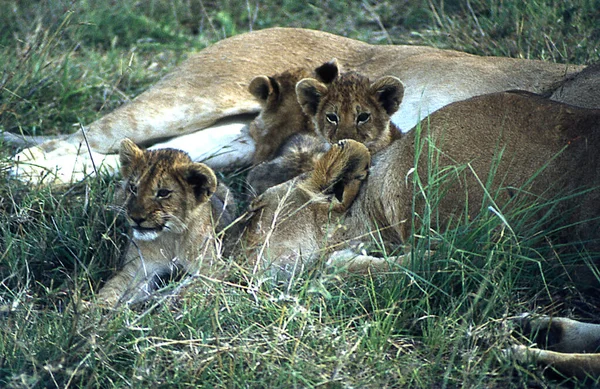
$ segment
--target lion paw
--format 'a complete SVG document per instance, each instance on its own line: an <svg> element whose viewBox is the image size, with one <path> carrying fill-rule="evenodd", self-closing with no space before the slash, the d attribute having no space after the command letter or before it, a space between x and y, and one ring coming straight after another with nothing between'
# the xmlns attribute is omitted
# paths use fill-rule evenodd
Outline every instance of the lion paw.
<svg viewBox="0 0 600 389"><path fill-rule="evenodd" d="M502 354L504 358L520 362L521 363L531 363L535 361L540 355L543 351L539 349L529 347L522 345L512 345L502 350Z"/></svg>
<svg viewBox="0 0 600 389"><path fill-rule="evenodd" d="M346 172L353 179L364 180L367 176L370 165L371 155L369 151L365 145L359 142L350 139L346 139L338 142L333 145L327 154L332 159L343 161L344 165L349 167L353 167L352 171Z"/></svg>
<svg viewBox="0 0 600 389"><path fill-rule="evenodd" d="M347 209L353 201L357 195L362 183L367 177L370 166L370 153L366 147L362 143L352 140L342 140L333 145L316 163L313 171L307 183L307 187L311 189L334 197L339 202L332 207L337 211L343 211Z"/></svg>
<svg viewBox="0 0 600 389"><path fill-rule="evenodd" d="M13 164L9 170L11 176L22 181L48 185L65 184L80 181L88 176L93 176L97 172L115 174L118 168L118 155L107 155L94 152L89 152L85 145L76 145L63 140L53 140L37 146L26 149L17 154L13 158Z"/></svg>

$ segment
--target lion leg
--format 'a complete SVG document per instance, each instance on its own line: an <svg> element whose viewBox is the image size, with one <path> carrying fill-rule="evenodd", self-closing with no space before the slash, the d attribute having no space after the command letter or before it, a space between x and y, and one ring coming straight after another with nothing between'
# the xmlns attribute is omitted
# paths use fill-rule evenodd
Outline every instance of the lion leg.
<svg viewBox="0 0 600 389"><path fill-rule="evenodd" d="M56 139L24 150L14 156L12 165L9 170L9 174L14 178L27 182L34 182L40 184L67 184L80 181L89 176L95 176L96 173L114 175L118 170L118 154L107 155L88 150L85 144L72 144L68 140Z"/></svg>
<svg viewBox="0 0 600 389"><path fill-rule="evenodd" d="M533 360L539 365L552 367L560 373L566 376L575 376L581 378L588 376L600 377L600 353L596 353L600 348L600 325L582 322L562 317L537 316L529 314L522 314L516 320L526 335L531 336L532 340L537 343L539 347L544 347L549 350L533 347L518 345L512 347L507 351L518 360L525 363Z"/></svg>
<svg viewBox="0 0 600 389"><path fill-rule="evenodd" d="M519 361L525 363L529 362L533 360L538 364L544 366L548 366L553 368L563 375L584 378L589 376L596 378L600 377L600 354L596 353L589 354L581 353L565 353L526 347L521 345L511 346L510 353Z"/></svg>
<svg viewBox="0 0 600 389"><path fill-rule="evenodd" d="M80 180L100 170L98 166L106 166L107 173L116 173L118 167L116 154L121 140L128 137L138 144L150 145L160 139L168 139L196 132L202 136L202 140L197 143L185 142L183 149L201 158L198 154L209 156L232 147L234 132L239 136L244 125L249 122L249 118L238 119L238 125L226 130L220 125L214 125L218 120L231 116L255 113L261 107L250 95L233 100L213 94L208 94L204 97L196 96L192 98L181 94L177 83L172 78L170 83L161 82L132 101L65 138L52 140L22 151L13 158L14 166L10 172L12 176L22 180L48 184L69 183ZM225 160L218 163L229 166L228 160L251 161L254 143L247 134L244 140L239 142L238 146L245 146L239 151L235 146ZM220 137L221 131L225 131L224 137Z"/></svg>
<svg viewBox="0 0 600 389"><path fill-rule="evenodd" d="M92 148L88 149L86 142L75 137L51 140L42 144L24 150L13 157L13 165L10 170L11 176L27 182L32 182L48 184L65 184L80 181L89 176L93 176L97 173L113 175L119 170L118 154L104 154L97 152ZM217 126L209 127L191 134L185 135L154 145L150 149L169 148L175 148L188 152L194 161L203 161L210 167L217 170L228 168L236 168L250 164L254 150L254 142L247 133L247 122L243 120Z"/></svg>
<svg viewBox="0 0 600 389"><path fill-rule="evenodd" d="M523 314L517 319L520 323L527 335L531 335L533 341L551 350L566 353L573 353L596 352L600 347L600 324L585 323L562 317L538 316L527 314Z"/></svg>
<svg viewBox="0 0 600 389"><path fill-rule="evenodd" d="M116 275L109 279L98 293L97 298L100 304L106 306L114 306L123 302L128 303L137 301L150 294L153 289L151 283L154 277L161 274L172 271L174 269L146 261L139 257L134 258L136 259L129 260L121 270Z"/></svg>
<svg viewBox="0 0 600 389"><path fill-rule="evenodd" d="M59 135L36 135L34 136L18 134L3 131L0 135L5 143L10 145L14 147L20 147L22 148L35 146L49 141L54 140L65 138L67 136Z"/></svg>
<svg viewBox="0 0 600 389"><path fill-rule="evenodd" d="M364 274L371 273L386 272L393 270L394 266L407 266L412 260L412 253L395 256L391 256L386 258L373 256L364 254L358 254L350 249L337 251L332 254L326 263L326 267L331 268L338 268L351 273ZM427 260L433 253L433 251L427 251L422 259Z"/></svg>

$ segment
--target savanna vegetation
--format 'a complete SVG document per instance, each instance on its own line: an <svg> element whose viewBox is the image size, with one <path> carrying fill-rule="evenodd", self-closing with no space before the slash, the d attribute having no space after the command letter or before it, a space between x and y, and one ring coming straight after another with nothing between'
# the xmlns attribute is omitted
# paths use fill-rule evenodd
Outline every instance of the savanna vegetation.
<svg viewBox="0 0 600 389"><path fill-rule="evenodd" d="M514 363L501 351L515 341L528 342L513 335L510 318L524 311L564 315L600 324L600 298L581 285L570 264L583 265L586 276L599 277L588 252L564 255L528 221L536 206L524 203L513 215L502 215L502 224L489 210L449 231L415 230L413 263L380 276L352 276L324 271L319 266L284 287L254 279L241 267L225 282L201 277L165 286L179 291L176 297L167 292L141 306L111 311L85 309L77 302L90 299L117 266L126 240L125 222L113 205L116 178L95 177L65 188L32 187L9 178L6 169L16 149L1 144L0 231L0 387L16 388L121 387L327 388L557 387L563 385L585 387L595 383L548 376L533 367ZM322 30L378 44L421 44L485 55L498 55L586 65L600 60L600 0L473 0L462 1L426 0L346 2L338 0L265 0L31 1L3 0L0 4L0 130L35 135L67 133L132 100L191 54L218 40L247 31L274 26L304 27ZM244 191L243 171L219 173L238 193ZM426 262L419 254L432 239L440 249ZM437 190L433 184L428 191L434 216Z"/></svg>

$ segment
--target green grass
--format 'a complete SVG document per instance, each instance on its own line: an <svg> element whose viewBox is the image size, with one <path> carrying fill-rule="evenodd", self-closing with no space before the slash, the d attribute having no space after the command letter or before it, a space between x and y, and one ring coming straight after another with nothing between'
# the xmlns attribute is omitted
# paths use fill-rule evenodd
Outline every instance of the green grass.
<svg viewBox="0 0 600 389"><path fill-rule="evenodd" d="M111 313L81 310L71 302L88 298L118 265L120 253L126 241L124 223L111 208L115 179L91 179L72 188L54 189L30 188L2 177L5 184L0 189L0 357L0 387L237 387L326 388L369 387L554 387L562 383L508 362L501 354L511 332L506 317L531 310L564 314L599 322L597 298L583 293L565 274L563 263L553 258L551 245L540 247L516 215L507 215L515 232L498 227L489 213L445 234L426 234L442 247L430 262L415 256L413 265L379 277L354 277L310 271L288 289L243 283L243 274L233 275L230 284L201 279L189 283L179 297ZM583 64L599 61L600 1L558 1L478 0L468 2L423 0L366 2L267 0L242 1L126 0L122 1L4 1L0 34L0 129L37 135L74 132L73 123L90 123L148 88L188 55L220 39L254 29L279 25L320 29L379 44L425 44L485 55L502 55ZM13 150L3 147L0 156L5 161ZM417 239L412 245L420 250L427 239ZM435 205L436 191L427 193ZM223 177L238 183L239 177Z"/></svg>

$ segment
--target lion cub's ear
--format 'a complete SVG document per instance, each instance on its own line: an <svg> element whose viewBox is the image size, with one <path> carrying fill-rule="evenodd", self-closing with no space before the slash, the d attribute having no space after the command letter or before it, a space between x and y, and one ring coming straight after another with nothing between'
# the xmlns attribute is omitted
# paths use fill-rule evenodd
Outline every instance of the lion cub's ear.
<svg viewBox="0 0 600 389"><path fill-rule="evenodd" d="M373 83L370 88L371 93L375 96L385 110L390 116L397 111L402 100L404 92L404 87L400 79L392 76L384 76Z"/></svg>
<svg viewBox="0 0 600 389"><path fill-rule="evenodd" d="M320 66L315 69L316 78L320 81L326 84L333 82L341 72L340 66L336 58L333 58L331 61L327 62Z"/></svg>
<svg viewBox="0 0 600 389"><path fill-rule="evenodd" d="M202 203L207 201L217 189L217 179L212 169L201 163L189 163L180 168L182 176L187 183L193 188L194 195L199 203Z"/></svg>
<svg viewBox="0 0 600 389"><path fill-rule="evenodd" d="M332 204L332 209L337 211L342 212L348 209L358 194L362 183L367 178L371 157L366 145L353 140L343 140L331 146L333 147L326 153L316 163L313 171L303 185L304 188L311 191L320 192L331 197Z"/></svg>
<svg viewBox="0 0 600 389"><path fill-rule="evenodd" d="M328 88L322 83L315 79L307 78L298 82L296 86L296 92L298 101L305 113L310 116L315 116L321 100L328 92Z"/></svg>
<svg viewBox="0 0 600 389"><path fill-rule="evenodd" d="M280 87L278 83L274 78L262 75L254 78L250 83L248 89L251 94L263 104L265 104L272 100L277 98L280 92Z"/></svg>
<svg viewBox="0 0 600 389"><path fill-rule="evenodd" d="M119 152L120 164L121 173L123 177L128 177L131 175L133 166L135 165L144 159L144 150L138 147L134 142L127 138L126 138L121 141Z"/></svg>

